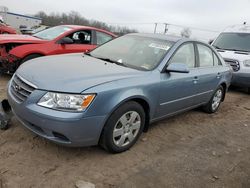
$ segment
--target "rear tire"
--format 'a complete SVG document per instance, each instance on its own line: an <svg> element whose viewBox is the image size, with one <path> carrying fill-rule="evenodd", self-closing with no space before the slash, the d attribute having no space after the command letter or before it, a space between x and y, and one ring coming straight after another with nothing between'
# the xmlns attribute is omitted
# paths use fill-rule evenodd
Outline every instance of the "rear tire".
<svg viewBox="0 0 250 188"><path fill-rule="evenodd" d="M225 93L224 89L221 85L219 88L217 88L209 102L203 107L203 110L206 112L212 114L210 113L214 113L218 110L221 103L223 99L223 97Z"/></svg>
<svg viewBox="0 0 250 188"><path fill-rule="evenodd" d="M107 121L102 133L100 140L100 145L107 151L113 153L118 153L126 151L134 145L142 133L144 128L145 122L145 114L144 110L141 105L136 102L132 101L126 103L121 106L111 114L111 115Z"/></svg>
<svg viewBox="0 0 250 188"><path fill-rule="evenodd" d="M250 94L250 87L248 88L247 89L247 93Z"/></svg>

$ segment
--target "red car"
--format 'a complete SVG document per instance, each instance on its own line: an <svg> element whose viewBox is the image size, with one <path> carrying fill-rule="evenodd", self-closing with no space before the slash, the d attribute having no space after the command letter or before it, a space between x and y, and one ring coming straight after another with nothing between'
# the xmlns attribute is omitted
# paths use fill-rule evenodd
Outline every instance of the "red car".
<svg viewBox="0 0 250 188"><path fill-rule="evenodd" d="M100 45L116 37L114 34L107 31L91 27L85 26L65 25L61 25L44 30L35 34L31 36L27 35L0 35L0 72L5 73L14 73L17 68L23 63L31 59L43 56L50 55L69 53L87 52L93 49L98 45Z"/></svg>
<svg viewBox="0 0 250 188"><path fill-rule="evenodd" d="M0 23L0 34L17 34L17 33L15 29L7 25Z"/></svg>

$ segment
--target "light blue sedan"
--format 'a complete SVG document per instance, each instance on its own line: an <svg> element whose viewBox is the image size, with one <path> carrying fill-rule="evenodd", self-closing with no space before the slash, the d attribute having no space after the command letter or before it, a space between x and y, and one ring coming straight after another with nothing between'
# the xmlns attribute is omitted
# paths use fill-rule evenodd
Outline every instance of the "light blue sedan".
<svg viewBox="0 0 250 188"><path fill-rule="evenodd" d="M36 134L56 143L71 146L87 146L99 144L108 151L116 153L125 151L135 144L143 131L147 130L150 123L201 106L208 113L216 112L224 98L232 76L231 70L213 48L202 42L163 35L145 34L129 34L111 41L86 54L79 54L57 55L35 59L23 64L12 78L8 87L8 99L14 113L23 125Z"/></svg>

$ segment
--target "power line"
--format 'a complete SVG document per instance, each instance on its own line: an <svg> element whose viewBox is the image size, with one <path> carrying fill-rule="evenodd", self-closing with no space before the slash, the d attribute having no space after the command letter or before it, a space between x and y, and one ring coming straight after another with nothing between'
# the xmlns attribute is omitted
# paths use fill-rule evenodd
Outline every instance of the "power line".
<svg viewBox="0 0 250 188"><path fill-rule="evenodd" d="M155 27L156 29L158 25L161 24L169 26L172 26L184 28L189 28L194 30L198 30L202 31L209 32L219 33L221 31L207 29L203 28L189 26L176 24L168 23L167 22L163 23L159 22L155 23L151 22L153 23L143 23L137 22L139 23L134 22L128 23L129 22L126 22L122 23L109 23L107 24L114 25L155 25Z"/></svg>

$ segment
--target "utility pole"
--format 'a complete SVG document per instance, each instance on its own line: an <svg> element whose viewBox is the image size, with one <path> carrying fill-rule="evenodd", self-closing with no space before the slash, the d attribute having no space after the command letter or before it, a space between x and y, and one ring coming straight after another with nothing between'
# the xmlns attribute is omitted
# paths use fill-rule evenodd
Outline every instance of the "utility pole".
<svg viewBox="0 0 250 188"><path fill-rule="evenodd" d="M165 26L164 34L166 34L168 31L168 25L170 25L166 23L164 24Z"/></svg>
<svg viewBox="0 0 250 188"><path fill-rule="evenodd" d="M158 23L155 23L154 33L156 33Z"/></svg>

